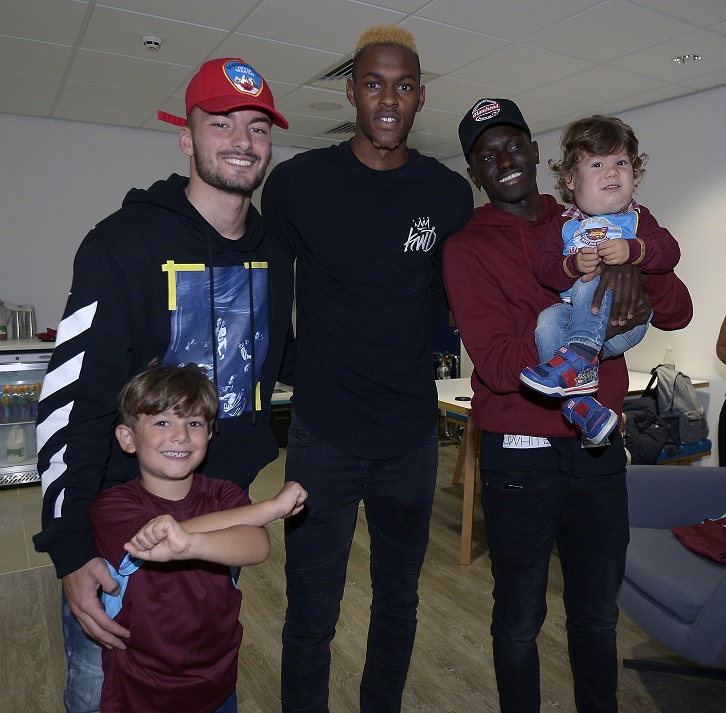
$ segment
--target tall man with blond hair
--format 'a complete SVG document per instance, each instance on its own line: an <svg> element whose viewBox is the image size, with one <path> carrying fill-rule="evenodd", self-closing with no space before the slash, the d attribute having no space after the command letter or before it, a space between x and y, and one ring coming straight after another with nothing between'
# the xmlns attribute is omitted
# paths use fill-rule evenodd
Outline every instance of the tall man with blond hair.
<svg viewBox="0 0 726 713"><path fill-rule="evenodd" d="M429 311L433 293L443 296L440 263L444 238L462 228L473 211L472 191L461 176L407 146L408 135L425 99L417 50L412 35L396 25L369 29L359 40L346 93L356 112L356 129L352 140L327 148L305 152L279 165L271 174L263 193L262 208L271 233L286 245L292 259L297 259L297 333L294 414L289 433L286 479L299 481L309 493L306 512L286 523L286 570L288 607L283 631L282 706L284 712L327 713L331 650L345 585L347 565L360 503L364 504L370 537L373 598L360 697L361 713L399 712L415 636L418 581L427 545L437 466L437 408Z"/></svg>

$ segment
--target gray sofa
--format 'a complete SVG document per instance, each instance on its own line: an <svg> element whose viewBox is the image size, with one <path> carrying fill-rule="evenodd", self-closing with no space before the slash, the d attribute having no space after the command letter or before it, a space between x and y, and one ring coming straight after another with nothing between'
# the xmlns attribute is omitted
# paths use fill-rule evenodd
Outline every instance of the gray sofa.
<svg viewBox="0 0 726 713"><path fill-rule="evenodd" d="M717 518L726 513L726 468L645 465L628 467L628 483L631 538L627 557L625 578L617 598L622 611L648 634L682 657L701 665L701 667L678 667L649 662L625 661L627 667L726 679L726 567L696 554L684 547L670 531L671 526L695 524L709 518Z"/></svg>

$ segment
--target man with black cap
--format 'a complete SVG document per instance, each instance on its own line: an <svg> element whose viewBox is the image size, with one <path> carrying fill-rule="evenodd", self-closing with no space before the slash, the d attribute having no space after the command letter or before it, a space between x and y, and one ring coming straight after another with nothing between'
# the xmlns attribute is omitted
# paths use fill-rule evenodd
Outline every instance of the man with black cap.
<svg viewBox="0 0 726 713"><path fill-rule="evenodd" d="M284 129L289 125L276 110L269 86L249 63L232 57L205 62L187 86L185 118L159 112L159 118L180 126L179 147L190 159L190 178L173 175L145 190L131 189L121 209L97 225L83 241L75 257L73 283L42 392L38 421L39 470L43 488L43 529L34 539L37 550L49 553L64 586L63 628L70 673L64 699L67 712L98 711L101 680L101 646L123 649L130 632L108 617L99 604L98 589L114 595L119 589L93 544L87 507L99 490L134 478L138 473L137 463L122 452L113 438L119 390L157 356L167 363L196 363L206 368L221 398L217 426L202 471L247 487L261 468L277 456L277 447L269 425L269 403L288 344L293 278L288 258L265 237L264 224L250 201L270 162L272 124Z"/></svg>
<svg viewBox="0 0 726 713"><path fill-rule="evenodd" d="M536 172L540 152L516 103L505 99L481 99L465 114L458 130L472 183L488 195L490 203L477 209L467 227L448 241L444 250L444 275L448 296L462 339L474 365L472 409L482 436L480 454L484 517L495 585L491 633L501 712L506 713L533 713L540 710L539 660L536 639L546 614L546 595L549 561L555 542L563 571L569 654L574 682L576 708L582 713L617 711L616 596L623 575L626 549L629 540L624 448L617 430L602 447L584 448L578 433L561 415L559 402L522 387L519 377L522 368L539 357L533 336L539 312L560 300L557 293L541 287L533 273L533 265L548 222L564 210L551 195L539 195ZM662 329L679 329L689 322L693 311L687 289L673 273L647 276L641 291L639 270L627 265L603 269L596 307L605 289L613 289L613 307L608 337L646 321L651 300L654 313L652 324ZM603 360L600 400L619 414L629 383L623 356Z"/></svg>

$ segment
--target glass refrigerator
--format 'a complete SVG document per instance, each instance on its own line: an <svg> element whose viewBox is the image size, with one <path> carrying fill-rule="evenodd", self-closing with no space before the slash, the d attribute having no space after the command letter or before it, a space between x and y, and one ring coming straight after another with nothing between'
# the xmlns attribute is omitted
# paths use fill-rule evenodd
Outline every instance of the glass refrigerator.
<svg viewBox="0 0 726 713"><path fill-rule="evenodd" d="M45 376L53 345L33 340L7 340L0 343L0 488L41 482L37 468L37 447L35 421L40 390Z"/></svg>

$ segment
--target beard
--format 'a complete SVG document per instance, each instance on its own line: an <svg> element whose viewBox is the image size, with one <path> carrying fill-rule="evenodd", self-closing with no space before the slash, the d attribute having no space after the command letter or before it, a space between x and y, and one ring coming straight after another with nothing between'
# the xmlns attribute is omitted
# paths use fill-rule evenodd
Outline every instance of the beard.
<svg viewBox="0 0 726 713"><path fill-rule="evenodd" d="M372 145L377 149L394 150L400 145L400 141L392 142L394 143L383 144L372 138Z"/></svg>
<svg viewBox="0 0 726 713"><path fill-rule="evenodd" d="M194 148L194 159L196 171L202 181L212 187L228 193L239 194L251 194L261 185L264 179L268 163L261 165L254 176L245 176L229 177L222 172L209 157L203 155ZM248 153L241 156L237 154L233 154L235 158L244 158L254 161L259 161L261 157L252 153Z"/></svg>

